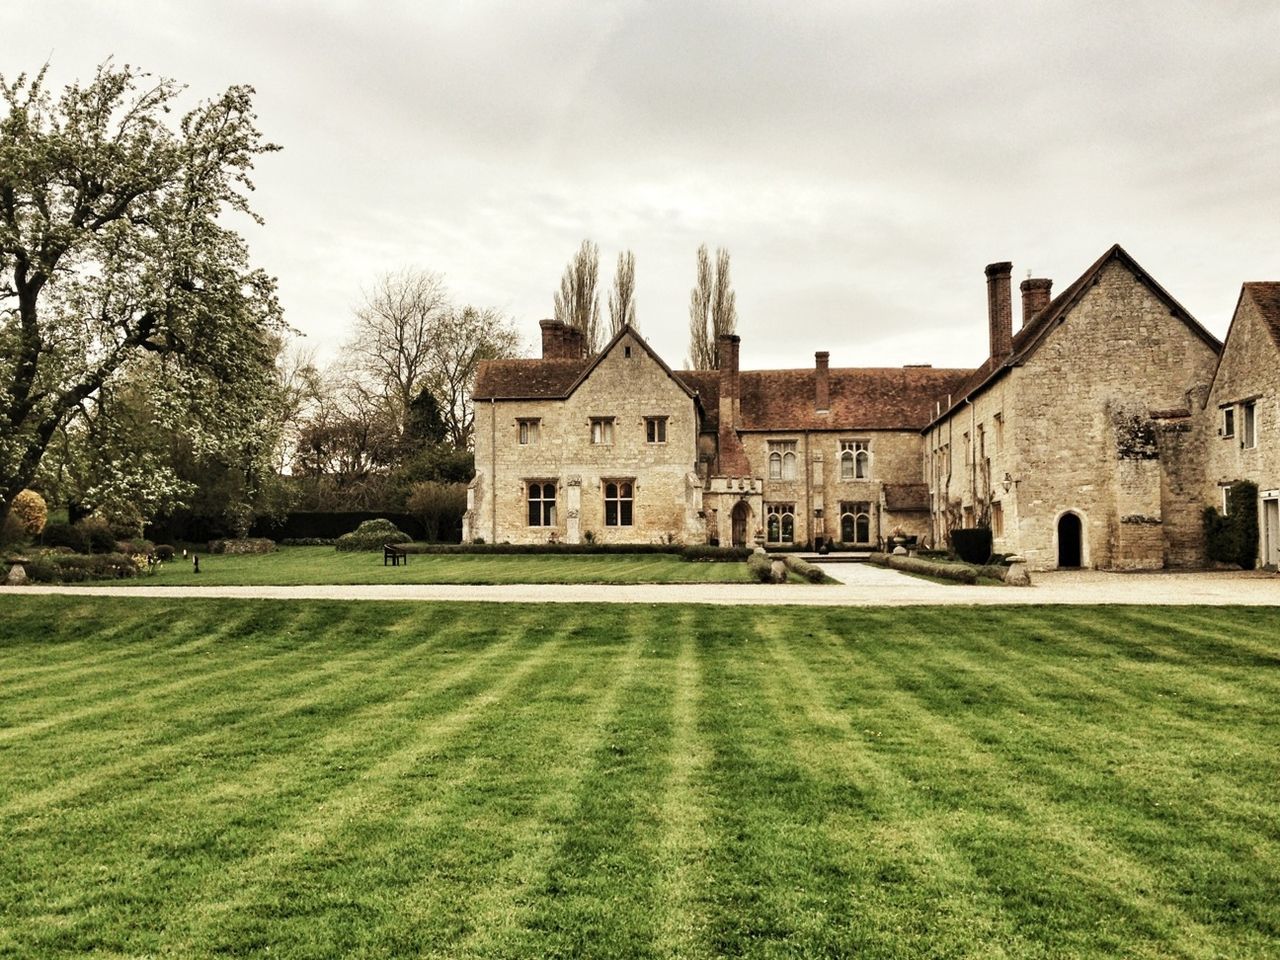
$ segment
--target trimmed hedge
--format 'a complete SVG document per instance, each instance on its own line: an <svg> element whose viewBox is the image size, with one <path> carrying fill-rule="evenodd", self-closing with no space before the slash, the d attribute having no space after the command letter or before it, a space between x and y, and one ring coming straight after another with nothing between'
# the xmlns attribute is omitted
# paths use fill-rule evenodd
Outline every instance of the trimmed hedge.
<svg viewBox="0 0 1280 960"><path fill-rule="evenodd" d="M274 552L276 548L275 542L265 538L246 538L242 539L211 540L207 546L208 552L212 554L241 555L262 554Z"/></svg>
<svg viewBox="0 0 1280 960"><path fill-rule="evenodd" d="M759 582L770 583L772 579L772 559L765 553L754 553L747 559L747 564L751 573Z"/></svg>
<svg viewBox="0 0 1280 960"><path fill-rule="evenodd" d="M141 572L131 557L121 553L76 554L51 553L32 558L24 567L30 579L37 582L58 583L71 583L107 579L125 579L135 577Z"/></svg>
<svg viewBox="0 0 1280 960"><path fill-rule="evenodd" d="M917 573L967 584L975 584L979 574L979 567L961 563L945 563L921 558L880 553L872 553L869 558L870 562L906 572Z"/></svg>
<svg viewBox="0 0 1280 960"><path fill-rule="evenodd" d="M817 566L794 554L784 554L783 560L789 570L812 583L823 583L826 579L825 573Z"/></svg>
<svg viewBox="0 0 1280 960"><path fill-rule="evenodd" d="M388 544L402 544L412 542L412 537L401 531L389 520L379 518L365 521L354 531L336 539L335 548L340 551L366 551L377 550Z"/></svg>
<svg viewBox="0 0 1280 960"><path fill-rule="evenodd" d="M964 562L976 565L987 564L992 555L993 541L992 531L984 526L975 528L962 528L951 531L951 542L956 553Z"/></svg>
<svg viewBox="0 0 1280 960"><path fill-rule="evenodd" d="M373 520L387 520L398 530L407 533L412 541L426 539L426 532L421 521L410 514L384 511L317 512L297 511L278 518L262 517L255 522L250 531L251 536L268 537L279 542L287 540L309 540L324 539L333 540L357 530L362 523Z"/></svg>
<svg viewBox="0 0 1280 960"><path fill-rule="evenodd" d="M684 546L672 544L612 544L592 543L570 544L517 544L503 543L497 544L467 543L463 544L413 544L405 548L407 552L417 554L537 555L610 554L624 555L647 554L676 555L687 561L742 562L751 557L751 550L743 547L718 547L702 544Z"/></svg>
<svg viewBox="0 0 1280 960"><path fill-rule="evenodd" d="M281 546L334 546L336 543L336 538L289 538L279 541Z"/></svg>
<svg viewBox="0 0 1280 960"><path fill-rule="evenodd" d="M1227 494L1228 513L1224 516L1215 507L1206 507L1203 516L1207 558L1214 562L1237 565L1246 570L1254 569L1257 561L1259 537L1257 510L1258 486L1250 481L1238 481L1231 485Z"/></svg>

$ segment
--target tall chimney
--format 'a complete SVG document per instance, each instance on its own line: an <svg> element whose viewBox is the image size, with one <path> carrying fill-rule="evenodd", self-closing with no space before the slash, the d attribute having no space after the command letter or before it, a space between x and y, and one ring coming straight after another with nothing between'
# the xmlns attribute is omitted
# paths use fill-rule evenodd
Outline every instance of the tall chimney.
<svg viewBox="0 0 1280 960"><path fill-rule="evenodd" d="M817 351L815 355L815 409L821 412L829 410L829 351Z"/></svg>
<svg viewBox="0 0 1280 960"><path fill-rule="evenodd" d="M1049 304L1051 297L1052 280L1047 278L1029 278L1022 281L1020 288L1022 295L1022 305L1023 309L1022 326L1026 327L1031 319Z"/></svg>
<svg viewBox="0 0 1280 960"><path fill-rule="evenodd" d="M1006 262L989 264L984 270L987 276L989 324L990 357L994 360L1004 360L1012 353L1012 322L1011 281L1012 263Z"/></svg>
<svg viewBox="0 0 1280 960"><path fill-rule="evenodd" d="M580 359L583 354L583 339L580 331L554 319L543 319L540 323L542 342L542 359Z"/></svg>
<svg viewBox="0 0 1280 960"><path fill-rule="evenodd" d="M739 418L740 405L739 384L739 359L740 337L734 334L723 334L718 338L719 380L719 411L721 428L736 428Z"/></svg>

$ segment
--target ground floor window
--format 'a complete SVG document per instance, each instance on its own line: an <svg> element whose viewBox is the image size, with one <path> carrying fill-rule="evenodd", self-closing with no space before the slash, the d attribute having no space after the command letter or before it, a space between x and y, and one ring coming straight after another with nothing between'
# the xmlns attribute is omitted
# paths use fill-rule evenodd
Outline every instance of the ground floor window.
<svg viewBox="0 0 1280 960"><path fill-rule="evenodd" d="M871 519L870 512L871 506L869 502L841 502L840 537L842 542L864 544L871 542Z"/></svg>
<svg viewBox="0 0 1280 960"><path fill-rule="evenodd" d="M627 480L607 481L604 486L605 496L605 526L633 526L634 487L633 481Z"/></svg>
<svg viewBox="0 0 1280 960"><path fill-rule="evenodd" d="M1004 538L1004 525L1003 508L1001 502L993 502L991 505L991 527L993 538Z"/></svg>
<svg viewBox="0 0 1280 960"><path fill-rule="evenodd" d="M766 523L767 540L772 543L793 543L795 539L795 503L771 503L766 505L767 525Z"/></svg>
<svg viewBox="0 0 1280 960"><path fill-rule="evenodd" d="M556 483L548 481L529 481L527 488L528 525L535 527L556 526Z"/></svg>

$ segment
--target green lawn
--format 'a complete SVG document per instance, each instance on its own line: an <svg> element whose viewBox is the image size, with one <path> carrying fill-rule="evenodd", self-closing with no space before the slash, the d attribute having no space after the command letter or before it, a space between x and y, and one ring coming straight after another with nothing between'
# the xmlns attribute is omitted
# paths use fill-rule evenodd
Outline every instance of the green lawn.
<svg viewBox="0 0 1280 960"><path fill-rule="evenodd" d="M209 585L422 584L669 583L746 582L751 579L745 562L687 562L672 554L516 555L412 555L404 566L384 566L382 552L342 552L322 547L283 547L268 555L200 555L201 574L193 574L190 563L179 556L155 573L135 580L113 582L117 585Z"/></svg>
<svg viewBox="0 0 1280 960"><path fill-rule="evenodd" d="M1280 949L1280 613L1239 608L821 609L228 601L16 596L0 595L0 956L561 957L1268 957Z"/></svg>

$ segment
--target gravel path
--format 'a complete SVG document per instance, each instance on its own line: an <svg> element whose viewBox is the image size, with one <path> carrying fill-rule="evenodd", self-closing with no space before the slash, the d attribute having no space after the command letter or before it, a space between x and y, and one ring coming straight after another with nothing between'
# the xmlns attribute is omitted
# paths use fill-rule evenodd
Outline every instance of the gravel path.
<svg viewBox="0 0 1280 960"><path fill-rule="evenodd" d="M1124 574L1079 571L1032 574L1036 585L1026 588L941 585L869 564L829 564L823 569L842 583L828 585L786 584L502 585L480 586L436 585L355 585L203 587L128 586L100 587L77 585L0 588L0 605L5 595L56 594L146 597L219 597L273 599L395 600L536 603L687 603L738 605L871 606L925 605L1154 604L1255 605L1280 606L1280 576L1268 573L1219 572Z"/></svg>

